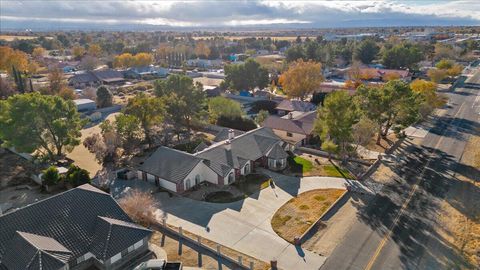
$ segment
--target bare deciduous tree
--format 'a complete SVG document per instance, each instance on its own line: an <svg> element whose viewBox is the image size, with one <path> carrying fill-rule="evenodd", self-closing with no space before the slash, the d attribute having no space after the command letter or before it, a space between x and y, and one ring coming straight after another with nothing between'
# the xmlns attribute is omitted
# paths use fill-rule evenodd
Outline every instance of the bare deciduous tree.
<svg viewBox="0 0 480 270"><path fill-rule="evenodd" d="M136 189L131 191L124 197L120 199L119 203L123 210L136 222L142 225L147 227L154 223L158 223L155 217L155 212L158 208L158 204L151 194L137 190Z"/></svg>

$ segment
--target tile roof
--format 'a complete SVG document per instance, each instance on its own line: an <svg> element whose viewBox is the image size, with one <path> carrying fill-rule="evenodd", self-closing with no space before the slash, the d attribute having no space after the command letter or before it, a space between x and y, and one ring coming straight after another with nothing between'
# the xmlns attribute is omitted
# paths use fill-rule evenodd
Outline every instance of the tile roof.
<svg viewBox="0 0 480 270"><path fill-rule="evenodd" d="M176 183L180 183L193 169L202 159L188 153L170 148L161 146L147 159L144 162L140 167L140 170L157 176L168 181Z"/></svg>
<svg viewBox="0 0 480 270"><path fill-rule="evenodd" d="M123 250L149 235L151 231L136 225L131 220L110 195L90 185L86 184L30 205L0 216L0 264L13 269L24 269L23 262L29 258L36 263L42 263L42 269L58 269L57 265L64 261L71 261L107 243L104 239L95 238L99 230L99 221L103 218L114 219L116 223L123 224L114 226L128 229L112 230L108 243L110 247ZM15 256L8 255L15 250L21 250L26 253L15 253ZM31 269L39 269L39 267L31 266Z"/></svg>
<svg viewBox="0 0 480 270"><path fill-rule="evenodd" d="M277 105L276 109L278 110L291 111L300 111L305 112L312 111L316 110L316 106L312 103L299 100L289 100L285 99Z"/></svg>

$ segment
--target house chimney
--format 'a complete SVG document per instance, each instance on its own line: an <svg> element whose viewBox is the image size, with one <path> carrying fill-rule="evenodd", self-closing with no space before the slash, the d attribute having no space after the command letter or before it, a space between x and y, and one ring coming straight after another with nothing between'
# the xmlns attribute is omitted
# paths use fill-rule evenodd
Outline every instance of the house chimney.
<svg viewBox="0 0 480 270"><path fill-rule="evenodd" d="M231 140L235 137L234 130L233 129L229 129L228 132L228 139Z"/></svg>
<svg viewBox="0 0 480 270"><path fill-rule="evenodd" d="M225 149L229 151L231 150L231 141L230 140L226 140L225 143Z"/></svg>
<svg viewBox="0 0 480 270"><path fill-rule="evenodd" d="M293 117L293 116L292 112L289 112L287 117L288 119L292 119Z"/></svg>

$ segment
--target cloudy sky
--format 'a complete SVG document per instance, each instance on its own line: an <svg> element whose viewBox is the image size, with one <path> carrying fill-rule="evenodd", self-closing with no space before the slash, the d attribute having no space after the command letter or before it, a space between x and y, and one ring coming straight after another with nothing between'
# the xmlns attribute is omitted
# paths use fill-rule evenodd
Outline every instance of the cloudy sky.
<svg viewBox="0 0 480 270"><path fill-rule="evenodd" d="M138 27L149 26L183 28L202 27L206 28L217 27L301 27L305 28L320 27L389 26L427 25L480 25L480 0L452 1L397 1L393 0L375 1L234 1L150 1L136 0L114 1L66 0L61 1L49 0L0 0L0 29L42 27L106 27L133 25Z"/></svg>

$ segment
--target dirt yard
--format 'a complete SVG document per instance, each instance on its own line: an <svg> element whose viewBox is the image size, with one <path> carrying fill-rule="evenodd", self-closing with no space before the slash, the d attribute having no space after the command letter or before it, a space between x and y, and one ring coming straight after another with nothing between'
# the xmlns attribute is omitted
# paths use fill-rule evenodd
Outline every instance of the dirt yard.
<svg viewBox="0 0 480 270"><path fill-rule="evenodd" d="M464 154L461 161L467 167L456 174L457 179L457 183L452 185L442 204L442 215L440 215L441 225L440 231L441 235L450 242L452 246L460 252L468 261L474 265L480 262L480 136L472 135L466 145Z"/></svg>
<svg viewBox="0 0 480 270"><path fill-rule="evenodd" d="M305 192L287 202L279 209L277 211L272 218L271 223L273 230L281 237L287 241L293 243L295 238L300 236L307 231L307 229L319 219L332 204L346 192L345 190L337 189L318 189Z"/></svg>
<svg viewBox="0 0 480 270"><path fill-rule="evenodd" d="M33 164L17 155L12 153L0 147L0 172L2 173L2 177L0 177L0 205L5 204L4 208L7 204L12 209L24 206L45 198L46 198L52 195L40 191L40 187L28 176L32 173L36 174L40 172Z"/></svg>
<svg viewBox="0 0 480 270"><path fill-rule="evenodd" d="M386 140L382 138L379 145L376 144L376 139L377 139L376 135L374 136L370 142L366 147L369 150L381 153L383 153L395 143L398 139L394 133L391 133L387 135Z"/></svg>
<svg viewBox="0 0 480 270"><path fill-rule="evenodd" d="M83 142L85 138L94 134L97 133L99 134L101 132L100 128L100 124L81 130L82 135L81 137L81 141L80 145L76 146L72 152L68 153L67 157L73 160L76 165L86 170L90 173L90 177L94 177L98 171L102 169L102 165L95 159L95 155L91 153L83 146ZM112 121L118 113L114 113L109 115L106 119Z"/></svg>
<svg viewBox="0 0 480 270"><path fill-rule="evenodd" d="M162 247L166 251L168 260L171 261L181 261L184 266L198 267L199 252L185 245L182 246L182 254L179 256L179 242L172 238L166 236L162 238L163 234L155 230L150 242ZM254 263L254 270L265 270L270 269L269 264L246 255L226 247L222 247L221 252L231 258L238 259L238 255L243 257L243 264L248 266L252 260ZM219 269L217 260L215 258L202 254L202 269L215 270ZM217 243L214 242L207 239L202 239L202 243L214 249L217 247ZM188 231L184 231L185 234L192 239L196 239L196 235L192 234ZM223 265L222 265L222 269L231 269Z"/></svg>

